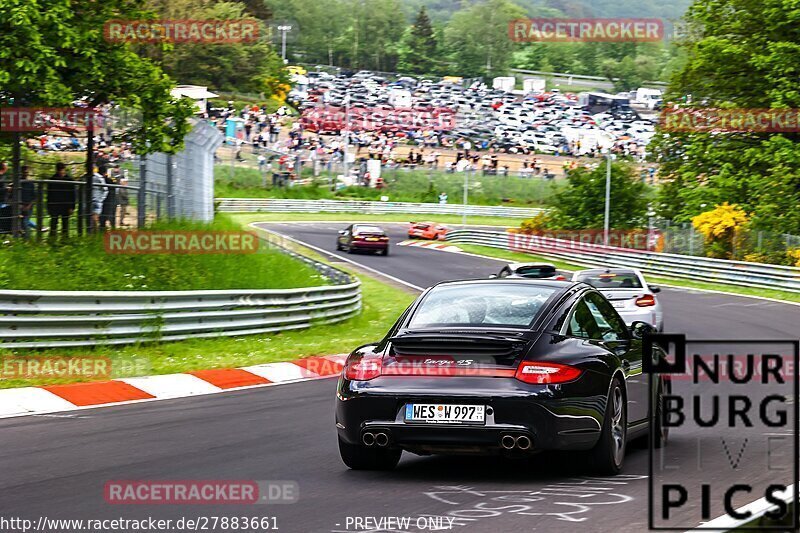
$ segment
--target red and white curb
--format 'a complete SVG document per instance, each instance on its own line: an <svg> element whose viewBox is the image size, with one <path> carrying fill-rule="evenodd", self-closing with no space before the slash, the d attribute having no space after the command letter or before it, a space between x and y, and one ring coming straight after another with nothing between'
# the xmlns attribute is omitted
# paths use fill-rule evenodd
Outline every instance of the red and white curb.
<svg viewBox="0 0 800 533"><path fill-rule="evenodd" d="M229 391L305 381L340 375L347 354L319 357L310 357L288 362L270 363L231 369L202 370L185 373L115 379L108 381L6 389L0 389L0 418L61 412L105 406L214 394Z"/></svg>
<svg viewBox="0 0 800 533"><path fill-rule="evenodd" d="M456 246L449 244L436 241L410 240L406 240L397 243L398 246L411 246L427 248L450 252L461 252L461 249Z"/></svg>

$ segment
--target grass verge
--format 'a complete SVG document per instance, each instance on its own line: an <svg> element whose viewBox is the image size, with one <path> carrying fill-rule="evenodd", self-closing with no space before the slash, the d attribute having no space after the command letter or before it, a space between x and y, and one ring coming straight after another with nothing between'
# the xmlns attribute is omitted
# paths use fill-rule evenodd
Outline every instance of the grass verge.
<svg viewBox="0 0 800 533"><path fill-rule="evenodd" d="M753 288L675 278L651 275L647 275L647 280L654 284L714 291L744 296L752 296L775 299L790 302L800 302L800 293L785 291ZM458 243L457 246L465 252L508 260L515 262L523 262L540 261L554 264L558 269L573 271L587 268L587 267L567 262L555 260L536 255L493 248L485 246Z"/></svg>
<svg viewBox="0 0 800 533"><path fill-rule="evenodd" d="M363 309L359 315L341 324L315 326L308 329L275 334L190 340L176 342L152 343L127 346L38 350L0 350L0 359L18 359L28 357L101 357L110 359L113 378L186 372L197 370L240 367L257 364L291 360L308 356L347 353L359 345L378 340L384 336L388 328L414 299L414 294L380 282L368 276L359 274L344 265L335 265L357 276L362 281ZM7 388L71 383L91 380L72 377L63 379L0 379L0 389ZM324 261L321 257L310 251L303 251L305 255Z"/></svg>
<svg viewBox="0 0 800 533"><path fill-rule="evenodd" d="M144 291L242 289L278 289L324 285L325 281L319 273L309 266L275 250L260 246L256 253L184 254L108 254L101 235L85 237L76 237L63 242L42 242L14 240L0 246L0 289L27 290L90 290L97 291L120 290ZM153 225L147 230L162 231L220 232L240 231L242 227L223 214L211 224L188 222L173 222Z"/></svg>
<svg viewBox="0 0 800 533"><path fill-rule="evenodd" d="M290 199L339 199L379 201L382 196L388 196L392 202L421 202L436 203L440 193L445 192L453 203L460 202L463 194L465 179L464 173L447 173L443 171L423 170L383 170L381 176L386 186L381 189L353 186L331 191L329 183L331 177L324 173L316 178L315 184L285 188L271 186L272 178L267 176L267 187L264 187L264 174L256 168L234 167L219 163L215 168L215 197L275 198ZM499 206L545 207L564 186L563 181L547 180L540 177L486 176L477 173L467 177L469 184L469 203L475 205ZM310 170L302 177L312 177Z"/></svg>
<svg viewBox="0 0 800 533"><path fill-rule="evenodd" d="M351 213L285 213L266 212L262 213L229 213L230 218L244 225L256 222L282 222L305 221L364 222L396 222L407 223L413 221L428 221L457 226L461 225L463 218L458 215L402 214L373 214ZM500 217L476 216L467 216L467 225L477 225L511 227L519 227L523 219Z"/></svg>

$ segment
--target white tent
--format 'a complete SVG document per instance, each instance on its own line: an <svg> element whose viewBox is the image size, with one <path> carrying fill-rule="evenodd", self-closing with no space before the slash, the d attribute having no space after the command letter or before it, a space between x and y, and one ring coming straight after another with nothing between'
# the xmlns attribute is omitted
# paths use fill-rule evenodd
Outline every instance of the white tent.
<svg viewBox="0 0 800 533"><path fill-rule="evenodd" d="M210 98L217 98L219 95L207 90L207 87L190 85L180 85L171 90L171 95L176 98L183 97L189 98L195 101L198 113L205 113L207 109L207 100Z"/></svg>

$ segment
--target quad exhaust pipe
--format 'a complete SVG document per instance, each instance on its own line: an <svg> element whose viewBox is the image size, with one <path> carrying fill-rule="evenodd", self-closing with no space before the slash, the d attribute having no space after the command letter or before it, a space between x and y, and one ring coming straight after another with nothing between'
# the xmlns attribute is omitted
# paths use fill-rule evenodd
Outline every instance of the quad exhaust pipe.
<svg viewBox="0 0 800 533"><path fill-rule="evenodd" d="M367 446L371 446L376 445L380 447L386 447L389 443L389 437L386 433L382 432L374 433L369 432L365 432L362 436L362 443Z"/></svg>
<svg viewBox="0 0 800 533"><path fill-rule="evenodd" d="M510 434L502 435L500 443L502 447L507 450L518 449L523 451L531 449L532 444L531 439L525 435L515 436Z"/></svg>

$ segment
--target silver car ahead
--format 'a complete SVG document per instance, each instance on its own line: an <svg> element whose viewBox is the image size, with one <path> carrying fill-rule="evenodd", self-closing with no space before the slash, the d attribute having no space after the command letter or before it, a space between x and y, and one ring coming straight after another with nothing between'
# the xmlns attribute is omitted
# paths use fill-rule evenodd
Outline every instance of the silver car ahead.
<svg viewBox="0 0 800 533"><path fill-rule="evenodd" d="M653 325L659 332L664 330L664 324L663 309L655 294L660 292L660 288L648 284L639 269L617 268L580 270L574 273L572 280L586 283L596 288L606 297L629 326L636 321L641 321Z"/></svg>

